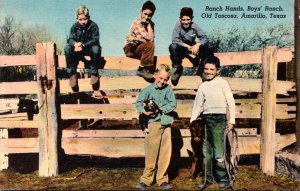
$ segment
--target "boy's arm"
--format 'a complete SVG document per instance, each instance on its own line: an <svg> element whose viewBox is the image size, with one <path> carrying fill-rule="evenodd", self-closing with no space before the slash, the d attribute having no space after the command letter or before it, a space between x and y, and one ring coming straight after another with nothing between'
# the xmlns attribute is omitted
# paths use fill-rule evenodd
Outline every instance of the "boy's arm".
<svg viewBox="0 0 300 191"><path fill-rule="evenodd" d="M137 20L133 22L131 27L130 29L130 33L128 37L127 36L127 40L128 42L135 41L145 42L148 41L153 41L154 39L154 34L153 25L155 24L151 25L150 22L147 26L147 30L146 31L145 25L142 24L140 20Z"/></svg>
<svg viewBox="0 0 300 191"><path fill-rule="evenodd" d="M235 101L230 87L227 81L225 81L223 89L223 92L227 103L229 115L229 118L228 123L231 124L232 124L231 127L232 129L232 125L235 124Z"/></svg>
<svg viewBox="0 0 300 191"><path fill-rule="evenodd" d="M203 109L204 97L202 90L201 85L200 85L197 92L194 102L194 103L192 111L192 115L190 121L191 123L196 120L198 116L199 116Z"/></svg>
<svg viewBox="0 0 300 191"><path fill-rule="evenodd" d="M172 35L172 43L177 44L180 46L181 46L185 47L185 43L181 40L180 35L180 27L181 27L180 23L177 22L173 30Z"/></svg>
<svg viewBox="0 0 300 191"><path fill-rule="evenodd" d="M67 41L69 45L74 46L74 45L76 42L76 38L75 25L73 25L70 30L70 33Z"/></svg>
<svg viewBox="0 0 300 191"><path fill-rule="evenodd" d="M173 91L170 85L169 87L169 91L167 92L167 96L168 104L164 105L160 108L164 114L168 113L172 111L176 108L176 99Z"/></svg>
<svg viewBox="0 0 300 191"><path fill-rule="evenodd" d="M208 42L208 38L206 34L203 32L199 26L195 24L195 30L197 37L199 40L200 45L206 44Z"/></svg>
<svg viewBox="0 0 300 191"><path fill-rule="evenodd" d="M94 23L92 27L91 25L90 33L91 31L91 37L88 42L87 42L84 44L82 45L85 47L90 47L99 43L100 35L99 29L97 25L97 24Z"/></svg>
<svg viewBox="0 0 300 191"><path fill-rule="evenodd" d="M144 88L139 95L135 103L135 107L138 113L141 113L145 112L144 106L143 102L144 104L144 100L146 100L146 92Z"/></svg>

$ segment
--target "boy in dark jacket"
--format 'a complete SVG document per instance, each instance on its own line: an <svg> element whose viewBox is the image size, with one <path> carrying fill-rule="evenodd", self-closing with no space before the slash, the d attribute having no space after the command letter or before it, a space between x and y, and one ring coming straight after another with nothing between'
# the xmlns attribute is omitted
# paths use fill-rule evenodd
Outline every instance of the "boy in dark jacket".
<svg viewBox="0 0 300 191"><path fill-rule="evenodd" d="M89 10L85 5L80 5L76 11L76 16L77 22L73 24L71 28L69 37L67 41L67 44L64 49L68 71L70 75L70 86L74 92L78 92L79 90L77 73L76 71L79 60L86 62L84 56L90 56L91 60L90 59L91 64L90 68L91 74L91 79L90 83L95 91L99 89L99 79L98 68L101 56L101 48L99 40L100 37L98 25L90 19Z"/></svg>

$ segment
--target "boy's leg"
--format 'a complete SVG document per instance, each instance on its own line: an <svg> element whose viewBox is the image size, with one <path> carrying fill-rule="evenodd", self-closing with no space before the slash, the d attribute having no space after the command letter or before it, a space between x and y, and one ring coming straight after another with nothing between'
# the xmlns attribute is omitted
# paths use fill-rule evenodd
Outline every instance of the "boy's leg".
<svg viewBox="0 0 300 191"><path fill-rule="evenodd" d="M172 150L171 135L171 127L169 126L167 127L162 127L163 133L162 132L162 137L160 145L158 160L158 167L156 177L157 184L160 186L163 183L168 183L169 181L168 174L167 172L170 162Z"/></svg>
<svg viewBox="0 0 300 191"><path fill-rule="evenodd" d="M137 75L143 77L146 81L150 81L153 80L153 76L151 72L154 70L154 43L149 41L140 44L135 48L133 53L135 58L137 58L141 60L140 66L137 71Z"/></svg>
<svg viewBox="0 0 300 191"><path fill-rule="evenodd" d="M143 174L140 178L140 181L144 183L148 186L149 186L153 183L157 169L156 170L157 161L159 150L163 129L159 128L161 127L161 125L159 122L151 123L148 126L149 132L150 133L146 135L144 144L145 150L145 168Z"/></svg>
<svg viewBox="0 0 300 191"><path fill-rule="evenodd" d="M213 150L212 145L213 147L212 138L212 127L211 125L209 116L205 115L205 134L203 139L202 140L202 150L204 158L203 159L203 163L204 175L203 182L206 183L213 183L214 180L213 175Z"/></svg>
<svg viewBox="0 0 300 191"><path fill-rule="evenodd" d="M195 59L194 60L193 64L196 68L197 66L197 75L202 75L202 73L201 69L204 64L207 57L214 54L214 48L213 43L209 42L208 42L205 44L200 46L199 51Z"/></svg>
<svg viewBox="0 0 300 191"><path fill-rule="evenodd" d="M183 71L182 62L182 61L186 54L187 56L186 50L185 48L174 43L172 43L169 47L170 56L172 63L173 70L172 71L171 80L172 84L176 86Z"/></svg>
<svg viewBox="0 0 300 191"><path fill-rule="evenodd" d="M154 43L149 41L142 43L136 47L134 54L141 60L141 65L145 67L153 67L154 65Z"/></svg>
<svg viewBox="0 0 300 191"><path fill-rule="evenodd" d="M101 58L101 47L98 45L94 45L88 50L88 54L91 58L91 65L90 69L91 73L91 79L90 83L92 86L94 91L95 90L99 90L100 83L99 82L99 78L98 69L100 64Z"/></svg>
<svg viewBox="0 0 300 191"><path fill-rule="evenodd" d="M224 133L226 126L226 115L224 114L225 115L219 114L221 115L216 115L212 117L211 123L213 128L212 129L212 133L213 137L212 138L214 151L215 177L218 182L228 183L228 181L226 169L224 161Z"/></svg>
<svg viewBox="0 0 300 191"><path fill-rule="evenodd" d="M170 56L172 63L172 67L174 68L181 67L182 65L182 61L186 54L186 50L185 48L174 43L172 43L169 47Z"/></svg>
<svg viewBox="0 0 300 191"><path fill-rule="evenodd" d="M77 65L79 61L79 54L74 52L74 47L68 44L67 44L64 49L65 56L66 60L67 68L67 73L69 74L70 78L69 84L72 89L74 92L78 92L79 91L78 82L77 69Z"/></svg>

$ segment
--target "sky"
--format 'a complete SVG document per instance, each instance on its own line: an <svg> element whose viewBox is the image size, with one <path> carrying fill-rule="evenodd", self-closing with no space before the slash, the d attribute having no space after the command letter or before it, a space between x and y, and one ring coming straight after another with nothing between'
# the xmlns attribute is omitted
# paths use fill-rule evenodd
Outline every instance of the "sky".
<svg viewBox="0 0 300 191"><path fill-rule="evenodd" d="M98 24L100 31L100 40L103 56L124 56L123 49L125 38L128 33L132 21L139 16L139 12L144 0L0 0L0 23L2 23L5 17L9 15L14 17L17 22L21 22L23 26L29 27L38 24L46 27L53 36L60 41L65 42L71 26L76 21L75 12L77 7L82 4L87 5L90 11L91 19ZM283 23L293 25L294 9L294 0L212 0L152 0L156 6L156 11L152 19L155 23L155 55L168 55L168 47L171 42L171 35L175 24L179 19L179 15L181 7L192 7L194 11L194 22L198 24L204 32L208 33L217 28L229 28L233 26L237 26L250 30L254 28L264 27ZM258 16L265 15L265 18L242 18L242 14ZM237 18L221 18L230 16L235 14ZM271 14L279 16L271 18ZM226 10L227 5L230 10Z"/></svg>

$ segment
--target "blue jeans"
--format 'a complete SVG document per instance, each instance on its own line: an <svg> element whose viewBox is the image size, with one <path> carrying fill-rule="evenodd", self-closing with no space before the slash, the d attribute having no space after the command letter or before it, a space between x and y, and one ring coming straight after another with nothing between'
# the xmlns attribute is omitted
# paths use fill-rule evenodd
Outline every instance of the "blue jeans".
<svg viewBox="0 0 300 191"><path fill-rule="evenodd" d="M170 57L172 62L172 66L174 67L178 67L182 66L182 61L184 58L188 58L195 68L196 67L200 67L201 65L201 61L205 61L203 60L208 56L213 54L214 49L212 43L208 42L209 43L200 46L199 52L195 58L190 57L189 55L190 53L188 49L184 47L177 44L173 43L169 46Z"/></svg>
<svg viewBox="0 0 300 191"><path fill-rule="evenodd" d="M220 162L216 159L220 159L224 158L224 133L227 123L226 114L204 114L206 137L202 139L203 143L203 147L202 149L204 158L203 162L206 175L206 181L211 182L215 180L219 182L228 182L227 173L224 161Z"/></svg>
<svg viewBox="0 0 300 191"><path fill-rule="evenodd" d="M75 52L74 50L74 46L67 44L64 49L67 66L68 70L67 70L70 75L72 75L76 73L76 71L78 63L80 60L84 62L85 64L85 68L90 69L92 75L98 76L98 69L100 64L101 66L101 46L97 45L93 45L92 47L82 48L84 49L80 52ZM88 61L84 59L84 56L89 56L91 57L91 61Z"/></svg>

